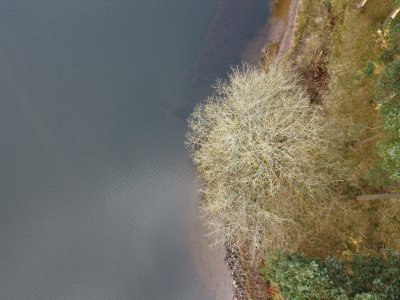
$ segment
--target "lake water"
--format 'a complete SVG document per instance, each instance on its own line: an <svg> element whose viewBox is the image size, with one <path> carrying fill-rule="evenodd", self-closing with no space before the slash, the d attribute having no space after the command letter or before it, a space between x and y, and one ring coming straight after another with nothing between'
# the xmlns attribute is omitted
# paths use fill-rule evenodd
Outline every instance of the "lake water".
<svg viewBox="0 0 400 300"><path fill-rule="evenodd" d="M209 86L216 76L223 76L232 64L238 64L245 46L265 23L268 12L268 0L168 0L1 0L0 6L0 299L151 299L215 299L217 294L202 272L212 274L214 265L222 262L223 258L207 253L207 248L199 254L205 256L199 269L193 258L193 240L201 240L203 236L193 236L190 225L198 199L195 175L184 146L185 118L194 105L210 92Z"/></svg>

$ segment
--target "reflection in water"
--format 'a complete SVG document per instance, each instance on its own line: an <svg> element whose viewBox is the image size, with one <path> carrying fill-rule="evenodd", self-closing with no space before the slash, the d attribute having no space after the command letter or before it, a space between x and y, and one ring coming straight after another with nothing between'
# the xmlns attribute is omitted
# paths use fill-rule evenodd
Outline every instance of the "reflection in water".
<svg viewBox="0 0 400 300"><path fill-rule="evenodd" d="M190 85L181 75L192 72L197 61L204 61L203 57L213 39L209 37L203 42L215 11L214 0L181 0L159 1L135 0L19 0L3 0L0 4L0 136L1 140L0 153L0 299L211 299L215 298L195 269L187 237L188 233L185 211L192 211L198 197L192 167L183 144L186 122L166 112L199 100L208 87L196 78L216 75L212 70L198 71ZM215 19L208 36L213 36L214 27L218 25Z"/></svg>
<svg viewBox="0 0 400 300"><path fill-rule="evenodd" d="M233 65L237 65L241 63L241 55L247 43L251 42L255 37L259 28L265 24L269 11L269 2L266 0L251 0L243 1L221 0L218 3L217 12L211 24L211 29L206 37L206 40L196 65L196 73L199 78L208 82L225 75L227 71L227 66Z"/></svg>
<svg viewBox="0 0 400 300"><path fill-rule="evenodd" d="M193 104L205 99L212 92L211 87L217 78L224 79L231 66L241 65L245 49L247 45L255 41L259 32L265 25L270 9L269 4L269 0L249 0L245 1L229 0L218 0L217 8L209 29L197 58L194 70L186 76L180 91L181 106L177 113L180 118L186 119L193 108ZM257 61L257 59L252 58L252 60Z"/></svg>

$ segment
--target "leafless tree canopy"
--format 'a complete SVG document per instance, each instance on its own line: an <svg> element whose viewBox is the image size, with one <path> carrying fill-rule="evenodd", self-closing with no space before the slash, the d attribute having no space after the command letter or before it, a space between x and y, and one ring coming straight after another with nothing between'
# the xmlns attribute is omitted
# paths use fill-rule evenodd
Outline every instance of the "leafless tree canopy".
<svg viewBox="0 0 400 300"><path fill-rule="evenodd" d="M275 61L271 63L267 69L258 67L244 66L233 70L227 82L217 82L215 95L196 107L188 122L187 144L199 175L204 183L202 209L204 214L217 231L222 231L228 239L234 237L247 247L254 258L265 251L273 249L293 250L303 241L318 234L325 227L334 226L334 221L329 219L332 209L338 210L337 201L340 194L339 190L345 175L339 158L335 156L334 146L338 139L331 126L323 121L316 109L310 105L308 96L300 85L296 71L291 67Z"/></svg>

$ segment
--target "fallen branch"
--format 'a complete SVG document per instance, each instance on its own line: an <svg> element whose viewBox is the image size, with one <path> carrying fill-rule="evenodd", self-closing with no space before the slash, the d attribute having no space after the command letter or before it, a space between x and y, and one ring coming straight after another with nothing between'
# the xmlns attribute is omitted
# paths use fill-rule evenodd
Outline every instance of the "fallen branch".
<svg viewBox="0 0 400 300"><path fill-rule="evenodd" d="M360 9L364 7L364 6L367 2L367 0L362 0L357 6L358 9Z"/></svg>
<svg viewBox="0 0 400 300"><path fill-rule="evenodd" d="M400 199L400 193L386 193L384 194L378 194L364 195L356 196L356 200L361 201L370 201L375 200L394 199Z"/></svg>
<svg viewBox="0 0 400 300"><path fill-rule="evenodd" d="M365 144L372 142L378 139L383 135L380 133L368 138L358 142L355 143L351 146L355 147Z"/></svg>
<svg viewBox="0 0 400 300"><path fill-rule="evenodd" d="M400 7L397 8L393 10L393 11L385 21L383 24L383 27L385 27L389 21L394 20L400 11Z"/></svg>

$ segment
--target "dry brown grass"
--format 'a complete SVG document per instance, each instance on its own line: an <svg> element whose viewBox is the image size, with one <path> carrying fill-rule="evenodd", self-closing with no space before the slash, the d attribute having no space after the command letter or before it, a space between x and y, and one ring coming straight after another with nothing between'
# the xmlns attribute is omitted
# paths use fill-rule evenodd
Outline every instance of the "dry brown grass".
<svg viewBox="0 0 400 300"><path fill-rule="evenodd" d="M381 122L377 108L374 102L375 81L365 77L362 72L368 60L377 61L383 50L381 37L377 33L378 27L386 18L395 6L392 0L370 0L362 10L355 9L358 0L337 0L327 1L303 0L303 5L300 11L296 47L293 58L305 72L312 69L321 64L321 60L316 53L322 51L322 64L326 68L329 79L328 84L319 87L322 97L322 103L329 119L334 119L338 128L347 139L354 141L359 141L381 132ZM349 196L348 202L350 207L344 211L343 220L345 221L337 232L336 240L343 240L345 249L369 253L378 251L384 247L400 249L399 237L400 223L398 216L400 205L399 201L383 201L372 203L354 203ZM379 160L373 142L357 147L347 147L342 149L341 154L352 167L352 176L358 179L360 193L375 193L380 191L368 184L369 173ZM334 254L340 250L337 243L327 243L327 250ZM307 78L302 83L312 87L316 85Z"/></svg>

